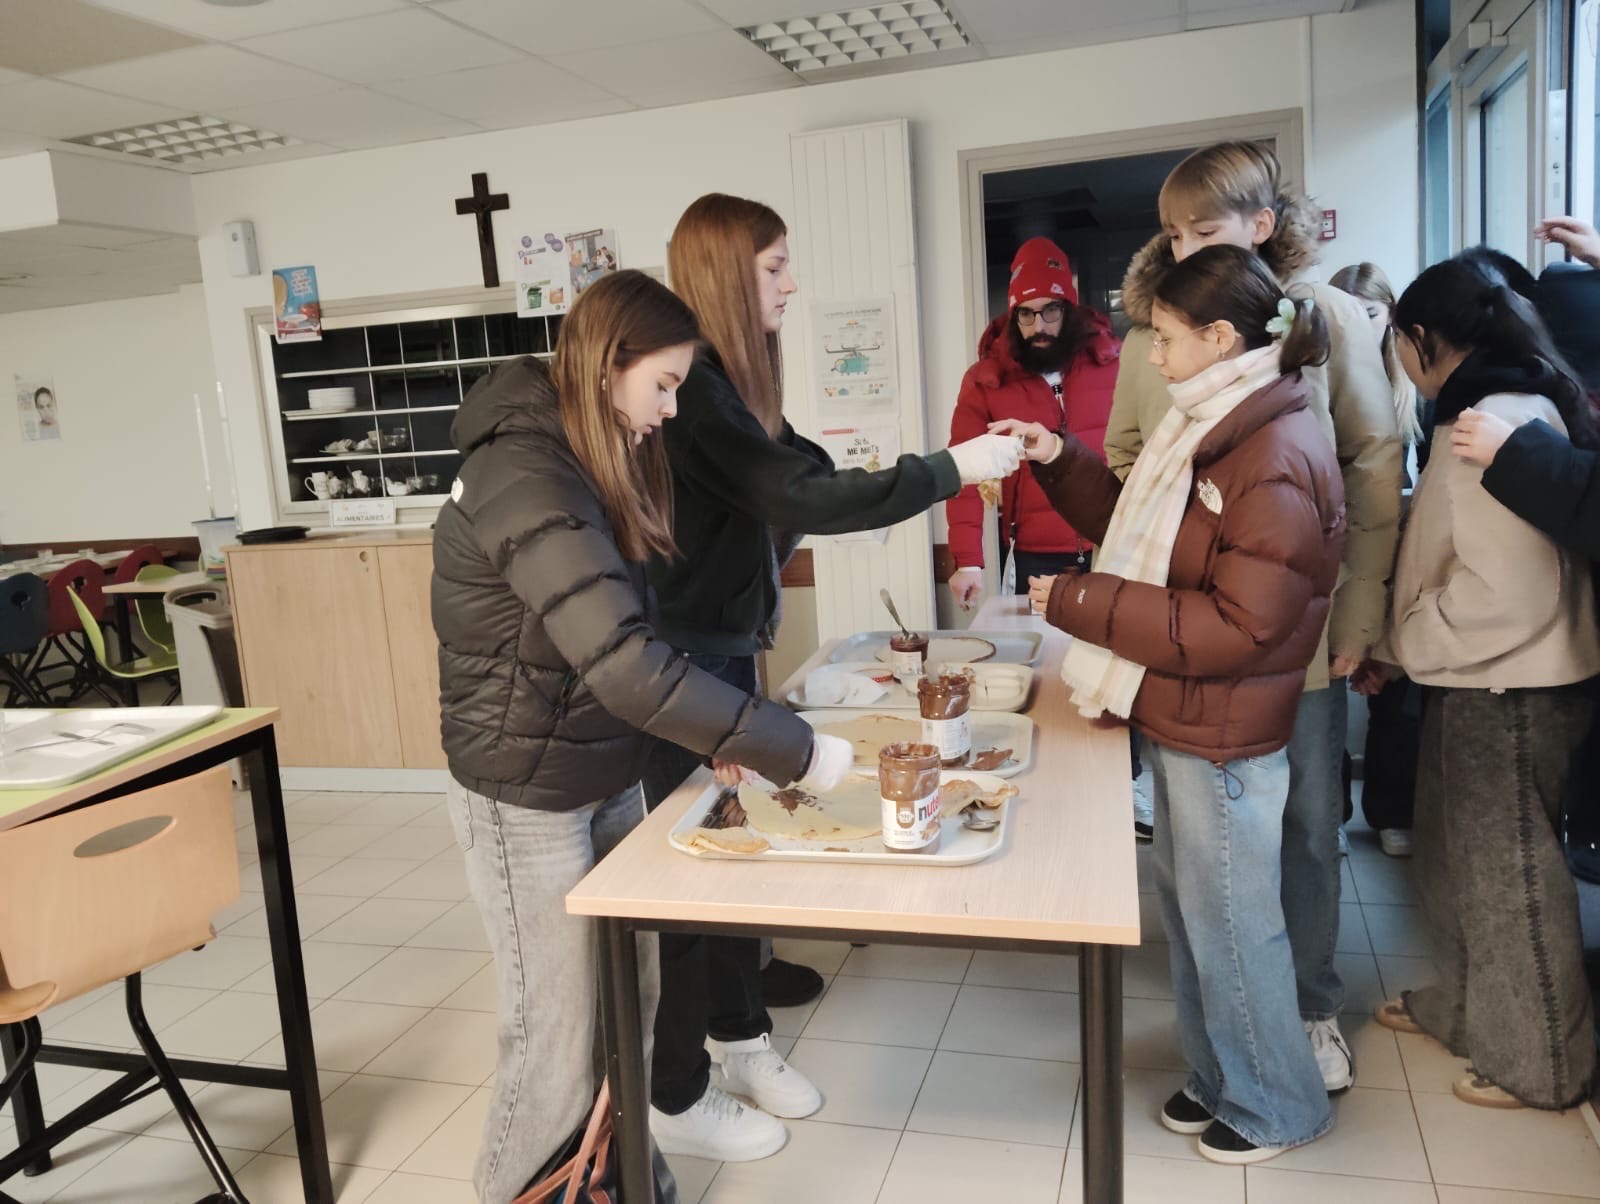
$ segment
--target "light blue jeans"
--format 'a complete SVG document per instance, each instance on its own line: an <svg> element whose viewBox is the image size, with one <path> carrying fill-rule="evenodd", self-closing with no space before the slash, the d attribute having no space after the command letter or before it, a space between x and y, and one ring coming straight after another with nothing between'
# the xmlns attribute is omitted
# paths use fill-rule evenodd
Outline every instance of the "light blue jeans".
<svg viewBox="0 0 1600 1204"><path fill-rule="evenodd" d="M1242 1136L1260 1146L1291 1147L1311 1141L1330 1129L1333 1119L1323 1081L1302 1024L1294 983L1294 968L1280 897L1281 840L1289 771L1285 752L1218 765L1150 742L1153 777L1155 875L1168 938L1181 1044L1191 1072L1186 1088L1191 1097Z"/></svg>
<svg viewBox="0 0 1600 1204"><path fill-rule="evenodd" d="M1342 756L1345 749L1348 699L1345 679L1335 679L1330 687L1301 694L1293 734L1286 750L1289 768L1288 793L1282 824L1282 908L1292 951L1300 1014L1307 1020L1337 1019L1344 1005L1345 987L1334 965L1340 918L1341 876L1337 837L1343 814Z"/></svg>

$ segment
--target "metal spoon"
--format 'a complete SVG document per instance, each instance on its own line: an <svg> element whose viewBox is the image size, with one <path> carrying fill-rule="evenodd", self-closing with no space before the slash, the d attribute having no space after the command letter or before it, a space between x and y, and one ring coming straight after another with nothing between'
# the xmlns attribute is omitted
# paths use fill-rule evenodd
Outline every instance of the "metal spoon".
<svg viewBox="0 0 1600 1204"><path fill-rule="evenodd" d="M880 598L893 619L900 628L903 634L909 637L911 634L898 613L889 591L884 587L880 592Z"/></svg>
<svg viewBox="0 0 1600 1204"><path fill-rule="evenodd" d="M988 831L997 828L1001 822L1001 818L998 812L992 812L983 810L972 805L961 812L964 827L976 831Z"/></svg>

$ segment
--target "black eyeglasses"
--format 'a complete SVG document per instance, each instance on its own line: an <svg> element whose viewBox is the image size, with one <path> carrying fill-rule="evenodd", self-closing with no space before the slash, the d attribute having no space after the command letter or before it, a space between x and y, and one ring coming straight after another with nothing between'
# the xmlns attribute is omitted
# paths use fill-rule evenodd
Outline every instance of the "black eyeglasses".
<svg viewBox="0 0 1600 1204"><path fill-rule="evenodd" d="M1037 310L1019 306L1016 311L1016 316L1019 326L1029 327L1042 320L1046 322L1054 322L1060 320L1065 312L1065 305L1060 302L1051 302Z"/></svg>

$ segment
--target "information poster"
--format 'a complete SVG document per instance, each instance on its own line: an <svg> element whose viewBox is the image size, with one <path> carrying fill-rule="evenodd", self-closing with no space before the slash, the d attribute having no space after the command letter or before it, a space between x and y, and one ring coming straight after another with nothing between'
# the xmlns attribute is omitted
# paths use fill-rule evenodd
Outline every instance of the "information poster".
<svg viewBox="0 0 1600 1204"><path fill-rule="evenodd" d="M825 428L818 435L817 442L829 454L838 470L856 469L875 472L894 466L900 455L900 433L898 424L895 420L857 425ZM841 542L864 541L886 542L888 528L840 534L831 537Z"/></svg>
<svg viewBox="0 0 1600 1204"><path fill-rule="evenodd" d="M42 378L28 378L18 375L14 377L19 418L23 440L30 442L60 440L61 434L58 405L52 380Z"/></svg>
<svg viewBox="0 0 1600 1204"><path fill-rule="evenodd" d="M818 389L818 417L823 422L860 415L865 411L896 411L898 403L898 375L892 298L814 301L812 307L812 352Z"/></svg>
<svg viewBox="0 0 1600 1204"><path fill-rule="evenodd" d="M574 301L588 287L605 276L619 270L618 243L615 230L594 229L568 235L566 240L572 281L572 293Z"/></svg>
<svg viewBox="0 0 1600 1204"><path fill-rule="evenodd" d="M524 234L518 241L515 253L516 312L520 318L528 318L564 314L569 307L572 295L571 272L565 240L550 232L539 238Z"/></svg>
<svg viewBox="0 0 1600 1204"><path fill-rule="evenodd" d="M276 340L279 344L308 341L321 341L322 329L319 294L315 267L307 265L272 270Z"/></svg>

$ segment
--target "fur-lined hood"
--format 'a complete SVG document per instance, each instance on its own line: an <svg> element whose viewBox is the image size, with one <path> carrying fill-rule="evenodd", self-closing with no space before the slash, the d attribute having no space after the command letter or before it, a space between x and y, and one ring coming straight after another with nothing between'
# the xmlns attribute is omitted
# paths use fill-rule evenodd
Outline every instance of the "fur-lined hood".
<svg viewBox="0 0 1600 1204"><path fill-rule="evenodd" d="M1297 282L1320 261L1319 235L1321 215L1307 199L1287 203L1277 229L1269 240L1259 248L1260 254L1283 286ZM1132 259L1124 279L1122 297L1123 310L1136 327L1150 326L1155 291L1162 276L1174 263L1170 238L1163 232L1151 239Z"/></svg>

